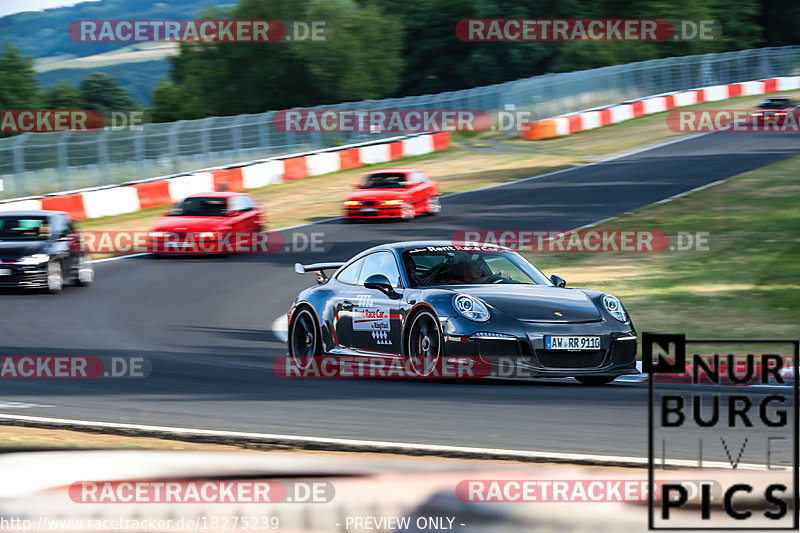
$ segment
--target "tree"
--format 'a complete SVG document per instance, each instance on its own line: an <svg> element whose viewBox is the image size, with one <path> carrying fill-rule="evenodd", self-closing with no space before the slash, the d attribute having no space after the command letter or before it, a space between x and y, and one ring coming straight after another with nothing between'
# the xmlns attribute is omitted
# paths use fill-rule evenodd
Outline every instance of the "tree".
<svg viewBox="0 0 800 533"><path fill-rule="evenodd" d="M239 20L325 20L333 27L332 38L324 41L286 41L271 43L182 43L179 56L172 58L171 78L179 93L177 97L171 88L164 86L159 87L159 103L155 103L154 116L169 116L176 100L180 100L181 118L196 118L214 115L230 115L296 107L391 96L398 89L402 62L400 55L401 32L398 19L386 16L376 7L362 7L350 0L242 0L226 17Z"/></svg>
<svg viewBox="0 0 800 533"><path fill-rule="evenodd" d="M153 90L153 107L152 118L153 122L167 122L180 120L184 118L183 104L181 94L181 89L176 85L168 80L160 80Z"/></svg>
<svg viewBox="0 0 800 533"><path fill-rule="evenodd" d="M44 107L48 109L63 110L71 110L84 109L86 105L82 91L67 81L60 80L46 91L44 98Z"/></svg>
<svg viewBox="0 0 800 533"><path fill-rule="evenodd" d="M96 72L86 76L82 81L80 85L80 89L86 102L86 108L99 111L112 110L131 110L135 108L135 104L130 96L120 85L113 76L100 72Z"/></svg>
<svg viewBox="0 0 800 533"><path fill-rule="evenodd" d="M35 77L34 62L32 57L21 55L18 48L8 43L3 45L4 56L0 56L0 109L30 109L40 107L40 91Z"/></svg>

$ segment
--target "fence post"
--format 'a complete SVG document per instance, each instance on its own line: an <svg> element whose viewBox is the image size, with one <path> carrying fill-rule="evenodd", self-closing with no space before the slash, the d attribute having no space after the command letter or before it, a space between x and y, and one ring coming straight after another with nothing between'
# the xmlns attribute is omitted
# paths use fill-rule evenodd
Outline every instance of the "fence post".
<svg viewBox="0 0 800 533"><path fill-rule="evenodd" d="M56 145L57 159L58 163L59 187L63 190L68 190L72 188L70 184L65 182L69 182L68 163L68 158L67 147L68 141L72 135L72 132L66 131L63 135L59 136Z"/></svg>
<svg viewBox="0 0 800 533"><path fill-rule="evenodd" d="M25 162L23 144L30 133L23 133L13 140L13 144L12 148L13 152L14 170L14 196L27 196L26 190L27 188L22 177L25 170Z"/></svg>

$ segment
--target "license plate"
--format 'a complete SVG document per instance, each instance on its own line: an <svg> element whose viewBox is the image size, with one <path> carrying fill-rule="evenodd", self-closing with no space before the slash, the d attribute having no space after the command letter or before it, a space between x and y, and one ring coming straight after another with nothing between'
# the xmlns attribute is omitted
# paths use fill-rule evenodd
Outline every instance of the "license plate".
<svg viewBox="0 0 800 533"><path fill-rule="evenodd" d="M596 350L600 349L600 336L545 336L545 349L550 350L579 351L582 350Z"/></svg>
<svg viewBox="0 0 800 533"><path fill-rule="evenodd" d="M377 209L362 209L361 212L363 214L371 214L369 215L375 214L377 213Z"/></svg>
<svg viewBox="0 0 800 533"><path fill-rule="evenodd" d="M10 269L0 269L0 276L9 276L12 274L12 270Z"/></svg>

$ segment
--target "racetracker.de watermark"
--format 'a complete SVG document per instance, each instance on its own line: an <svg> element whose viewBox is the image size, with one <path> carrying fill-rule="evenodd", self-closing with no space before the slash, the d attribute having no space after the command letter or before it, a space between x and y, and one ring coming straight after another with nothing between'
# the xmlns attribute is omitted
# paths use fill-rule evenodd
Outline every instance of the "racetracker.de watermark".
<svg viewBox="0 0 800 533"><path fill-rule="evenodd" d="M74 42L187 42L222 43L265 43L287 41L328 41L332 35L332 27L327 21L321 20L306 21L253 20L75 20L68 25L68 34Z"/></svg>
<svg viewBox="0 0 800 533"><path fill-rule="evenodd" d="M670 251L710 251L710 232L681 232L671 235L661 230L589 230L568 231L542 230L460 230L453 235L452 243L479 248L485 246L502 246L520 252L585 252L652 253Z"/></svg>
<svg viewBox="0 0 800 533"><path fill-rule="evenodd" d="M26 133L69 132L92 131L126 128L134 130L141 130L143 124L150 122L149 112L138 110L108 110L104 111L90 110L58 110L36 109L18 109L14 110L0 110L0 133Z"/></svg>
<svg viewBox="0 0 800 533"><path fill-rule="evenodd" d="M760 110L756 111L738 110L674 110L667 114L667 125L672 131L684 133L689 132L767 132L796 133L800 132L800 110Z"/></svg>
<svg viewBox="0 0 800 533"><path fill-rule="evenodd" d="M456 494L459 500L466 502L522 502L527 503L540 502L582 503L601 502L648 502L650 485L648 480L630 479L626 480L614 479L576 479L562 480L540 479L474 479L460 481L456 487ZM682 480L673 482L686 488L688 494L697 495L703 486L710 486L713 494L720 494L719 484L710 480ZM656 485L655 498L661 494L660 483Z"/></svg>
<svg viewBox="0 0 800 533"><path fill-rule="evenodd" d="M38 355L34 356L2 356L0 363L0 379L84 379L107 378L145 378L151 373L152 363L149 358L137 356L57 356Z"/></svg>
<svg viewBox="0 0 800 533"><path fill-rule="evenodd" d="M231 233L220 231L196 231L188 232L166 231L80 231L71 238L70 246L74 251L96 254L166 253L187 254L268 254L285 252L290 253L324 253L330 251L331 243L325 236L324 232L293 231L281 232L276 231Z"/></svg>
<svg viewBox="0 0 800 533"><path fill-rule="evenodd" d="M107 503L114 504L127 503L150 504L157 503L180 504L219 504L308 503L327 503L333 500L336 490L330 481L321 480L317 481L227 480L193 480L189 481L81 481L73 483L68 490L70 498L73 502L81 504L94 503Z"/></svg>
<svg viewBox="0 0 800 533"><path fill-rule="evenodd" d="M654 19L462 19L457 23L455 33L460 40L470 42L552 42L575 41L623 41L646 42L702 40L714 40L722 34L721 24L712 20L694 20L686 19L676 20Z"/></svg>
<svg viewBox="0 0 800 533"><path fill-rule="evenodd" d="M417 110L347 110L324 109L320 110L297 110L279 111L274 113L272 121L276 130L283 132L368 132L372 133L393 132L411 133L416 132L449 131L483 131L492 128L492 119L488 112L480 110L439 110L435 109Z"/></svg>

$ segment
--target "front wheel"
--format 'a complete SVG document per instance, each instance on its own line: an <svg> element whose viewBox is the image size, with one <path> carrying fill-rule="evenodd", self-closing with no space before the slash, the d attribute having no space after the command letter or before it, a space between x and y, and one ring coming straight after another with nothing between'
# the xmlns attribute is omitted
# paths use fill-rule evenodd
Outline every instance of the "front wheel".
<svg viewBox="0 0 800 533"><path fill-rule="evenodd" d="M405 221L413 220L415 218L415 214L414 207L408 203L404 203L401 209L401 219Z"/></svg>
<svg viewBox="0 0 800 533"><path fill-rule="evenodd" d="M423 311L414 316L409 326L406 347L406 353L411 371L419 377L427 377L433 373L440 358L442 349L441 335L436 317L430 311Z"/></svg>
<svg viewBox="0 0 800 533"><path fill-rule="evenodd" d="M575 379L584 385L589 386L598 386L607 384L613 382L616 378L616 376L576 376Z"/></svg>
<svg viewBox="0 0 800 533"><path fill-rule="evenodd" d="M57 260L53 260L48 263L47 268L47 292L51 294L60 293L63 287L63 274L61 262Z"/></svg>

